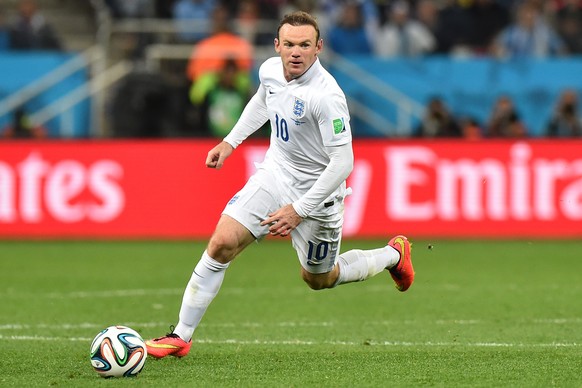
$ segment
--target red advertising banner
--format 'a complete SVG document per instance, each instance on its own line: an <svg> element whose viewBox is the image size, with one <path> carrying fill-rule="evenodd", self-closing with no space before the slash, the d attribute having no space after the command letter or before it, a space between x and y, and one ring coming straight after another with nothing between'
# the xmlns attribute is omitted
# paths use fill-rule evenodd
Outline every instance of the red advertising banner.
<svg viewBox="0 0 582 388"><path fill-rule="evenodd" d="M348 237L385 237L399 232L418 237L479 238L582 238L582 141L553 141L541 140L522 142L500 141L467 142L463 141L358 141L354 143L355 165L348 182L354 193L346 199L344 235ZM0 142L0 238L206 238L211 234L223 207L254 171L254 161L260 161L268 143L261 141L249 141L239 147L221 170L207 169L204 163L208 150L216 144L215 140L190 141L88 141L58 142Z"/></svg>

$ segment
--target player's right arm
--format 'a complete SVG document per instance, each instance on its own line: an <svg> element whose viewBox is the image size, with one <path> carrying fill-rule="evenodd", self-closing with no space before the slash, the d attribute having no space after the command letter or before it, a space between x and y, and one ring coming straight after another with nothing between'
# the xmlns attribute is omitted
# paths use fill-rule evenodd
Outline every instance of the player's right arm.
<svg viewBox="0 0 582 388"><path fill-rule="evenodd" d="M240 144L248 137L262 127L268 119L268 116L266 102L266 93L265 88L261 82L257 91L245 107L239 119L231 131L223 140L235 148Z"/></svg>
<svg viewBox="0 0 582 388"><path fill-rule="evenodd" d="M225 159L233 153L234 149L228 142L223 141L217 145L209 151L206 160L206 167L220 169L224 163Z"/></svg>
<svg viewBox="0 0 582 388"><path fill-rule="evenodd" d="M206 167L220 169L228 156L230 156L236 147L252 134L262 127L268 119L266 100L266 90L263 84L261 75L263 70L263 65L259 71L260 84L257 91L245 107L240 117L228 135L224 138L222 142L209 151L206 161Z"/></svg>

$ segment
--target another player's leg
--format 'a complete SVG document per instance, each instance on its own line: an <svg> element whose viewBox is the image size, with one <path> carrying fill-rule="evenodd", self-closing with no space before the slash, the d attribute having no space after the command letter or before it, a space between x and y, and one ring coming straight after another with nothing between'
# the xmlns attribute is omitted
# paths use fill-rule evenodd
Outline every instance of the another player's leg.
<svg viewBox="0 0 582 388"><path fill-rule="evenodd" d="M169 355L180 357L187 355L190 349L192 336L208 307L219 291L224 278L225 272L231 260L255 239L253 235L242 225L228 216L223 215L220 220L207 248L194 270L184 293L177 326L169 333L162 337L146 341L147 353L155 358L161 358Z"/></svg>

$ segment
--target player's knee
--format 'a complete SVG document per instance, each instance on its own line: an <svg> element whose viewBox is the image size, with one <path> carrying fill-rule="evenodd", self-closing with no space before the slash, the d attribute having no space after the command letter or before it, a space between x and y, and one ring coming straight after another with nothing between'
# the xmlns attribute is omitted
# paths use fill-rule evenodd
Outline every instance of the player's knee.
<svg viewBox="0 0 582 388"><path fill-rule="evenodd" d="M304 277L303 279L308 286L313 290L321 290L327 288L323 283L323 282L307 278Z"/></svg>
<svg viewBox="0 0 582 388"><path fill-rule="evenodd" d="M226 235L222 234L213 235L208 244L207 251L208 255L218 262L225 263L232 261L238 252L238 245L235 240Z"/></svg>
<svg viewBox="0 0 582 388"><path fill-rule="evenodd" d="M333 287L334 283L330 281L330 277L326 274L312 274L302 269L301 274L303 281L313 290L320 290Z"/></svg>

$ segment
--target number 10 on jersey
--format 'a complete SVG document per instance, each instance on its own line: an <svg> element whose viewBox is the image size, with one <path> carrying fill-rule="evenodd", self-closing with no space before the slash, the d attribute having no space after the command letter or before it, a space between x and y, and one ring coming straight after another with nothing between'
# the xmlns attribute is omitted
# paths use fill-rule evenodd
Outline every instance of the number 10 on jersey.
<svg viewBox="0 0 582 388"><path fill-rule="evenodd" d="M281 139L286 142L289 140L289 133L287 121L283 118L279 118L278 114L277 113L275 118L276 130L276 137Z"/></svg>

